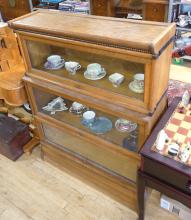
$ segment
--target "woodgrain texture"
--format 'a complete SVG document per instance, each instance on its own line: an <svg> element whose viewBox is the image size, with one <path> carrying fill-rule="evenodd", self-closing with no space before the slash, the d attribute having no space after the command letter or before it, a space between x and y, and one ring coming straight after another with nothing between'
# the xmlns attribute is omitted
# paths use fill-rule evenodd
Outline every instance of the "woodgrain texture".
<svg viewBox="0 0 191 220"><path fill-rule="evenodd" d="M22 29L27 31L31 31L42 34L47 34L56 35L62 37L77 38L77 39L108 44L112 44L120 46L133 48L137 49L141 49L147 51L152 54L157 53L168 40L174 35L175 29L175 24L160 23L156 23L143 21L143 22L131 20L113 18L94 16L71 14L60 12L54 12L46 10L39 10L37 11L25 16L14 20L8 23L14 28L17 29ZM55 24L55 20L60 21ZM81 24L87 24L83 26Z"/></svg>
<svg viewBox="0 0 191 220"><path fill-rule="evenodd" d="M23 83L22 82L22 77L23 77L25 73L25 69L18 45L17 39L15 34L13 32L7 25L6 23L0 22L0 99L4 99L7 104L14 106L19 106L23 104L23 103L27 101L27 99Z"/></svg>
<svg viewBox="0 0 191 220"><path fill-rule="evenodd" d="M5 21L13 19L28 13L30 12L29 1L27 0L15 0L15 6L13 7L12 8L9 2L9 0L0 0L0 10L2 14L2 16Z"/></svg>
<svg viewBox="0 0 191 220"><path fill-rule="evenodd" d="M136 213L93 188L67 173L60 170L51 165L51 164L41 160L39 154L41 148L37 148L29 158L26 154L23 156L15 163L0 155L0 167L1 171L0 180L0 220L11 220L15 219L24 220L74 220L78 219L83 220L134 220L138 219ZM177 218L171 214L159 208L159 193L154 192L149 200L146 210L146 219L151 220L177 220Z"/></svg>
<svg viewBox="0 0 191 220"><path fill-rule="evenodd" d="M143 19L146 20L152 21L165 22L167 21L168 13L168 7L169 1L165 0L143 0Z"/></svg>

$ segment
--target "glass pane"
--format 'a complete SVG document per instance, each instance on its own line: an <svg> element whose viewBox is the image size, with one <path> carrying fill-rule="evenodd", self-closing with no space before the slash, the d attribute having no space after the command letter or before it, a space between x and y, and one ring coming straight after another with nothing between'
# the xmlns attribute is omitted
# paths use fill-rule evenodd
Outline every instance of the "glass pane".
<svg viewBox="0 0 191 220"><path fill-rule="evenodd" d="M74 127L84 131L90 133L116 145L133 151L137 151L140 147L139 132L139 125L131 121L126 120L122 120L117 117L98 110L90 107L91 106L84 106L83 103L79 103L73 102L76 100L70 100L53 95L45 92L36 88L33 89L38 111L43 113L59 121L61 121ZM95 114L95 117L91 118L92 114Z"/></svg>
<svg viewBox="0 0 191 220"><path fill-rule="evenodd" d="M93 50L86 52L81 49L81 50L66 48L38 42L31 41L27 41L27 45L32 65L33 68L47 72L56 76L63 77L95 87L126 96L132 97L143 101L144 95L144 64L127 61L127 60L118 58L117 54L109 56L103 55L103 51L93 51Z"/></svg>
<svg viewBox="0 0 191 220"><path fill-rule="evenodd" d="M59 130L43 123L43 128L45 136L49 141L55 144L60 148L62 149L64 148L68 149L74 153L84 157L96 163L100 166L100 165L110 170L128 178L134 181L136 181L136 170L139 164L139 160L116 153L117 152L114 153L109 150L102 147L97 146L93 144L83 140L81 138L73 136L70 134Z"/></svg>

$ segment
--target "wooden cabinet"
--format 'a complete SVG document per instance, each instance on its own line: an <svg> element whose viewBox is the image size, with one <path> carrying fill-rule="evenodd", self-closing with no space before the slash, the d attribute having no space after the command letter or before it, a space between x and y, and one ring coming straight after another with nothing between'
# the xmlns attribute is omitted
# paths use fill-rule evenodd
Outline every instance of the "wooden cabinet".
<svg viewBox="0 0 191 220"><path fill-rule="evenodd" d="M90 11L92 15L105 16L115 16L115 9L114 11L115 1L113 0L90 0Z"/></svg>
<svg viewBox="0 0 191 220"><path fill-rule="evenodd" d="M29 13L31 11L30 8L29 0L0 0L0 9L2 16L5 21L10 20L23 15Z"/></svg>
<svg viewBox="0 0 191 220"><path fill-rule="evenodd" d="M27 70L24 80L35 119L40 135L42 147L42 153L45 160L50 161L61 168L70 172L92 184L119 201L136 210L136 171L140 161L138 153L153 127L166 107L166 101L165 92L167 88L172 40L175 30L174 24L168 24L131 21L120 19L71 14L41 10L9 23L14 28L19 37ZM79 115L72 110L74 101L80 103L84 106L84 110L92 110L96 115L96 120L89 125L83 123L82 111ZM143 89L142 93L138 93L129 86L139 72L144 79L141 84ZM61 56L62 60L54 70L47 64L47 58L54 54ZM124 81L116 87L109 81L109 76L116 72L124 75ZM80 64L76 73L68 72L66 62L64 67L64 61L74 61ZM97 66L101 65L101 72L97 75L88 75L88 65L93 63ZM63 110L55 112L47 110L57 99L61 101ZM130 129L126 132L118 126L119 119L124 119ZM98 121L104 118L108 123L100 125ZM103 131L105 126L110 129Z"/></svg>
<svg viewBox="0 0 191 220"><path fill-rule="evenodd" d="M168 2L170 1L164 0L144 0L143 3L143 18L144 20L155 21L162 22L166 22L168 17Z"/></svg>

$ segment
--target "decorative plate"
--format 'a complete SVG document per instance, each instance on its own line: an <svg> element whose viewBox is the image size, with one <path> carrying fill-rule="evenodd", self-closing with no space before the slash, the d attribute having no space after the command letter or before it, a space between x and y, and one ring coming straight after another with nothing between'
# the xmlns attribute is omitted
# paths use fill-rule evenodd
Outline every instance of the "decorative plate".
<svg viewBox="0 0 191 220"><path fill-rule="evenodd" d="M111 130L113 126L112 125L112 121L105 117L98 117L90 128L93 133L99 134L103 134Z"/></svg>
<svg viewBox="0 0 191 220"><path fill-rule="evenodd" d="M112 123L112 121L105 117L100 117L96 118L95 122L91 123L87 123L86 121L82 119L81 123L85 126L89 128L93 133L99 134L103 134L111 130L113 126Z"/></svg>

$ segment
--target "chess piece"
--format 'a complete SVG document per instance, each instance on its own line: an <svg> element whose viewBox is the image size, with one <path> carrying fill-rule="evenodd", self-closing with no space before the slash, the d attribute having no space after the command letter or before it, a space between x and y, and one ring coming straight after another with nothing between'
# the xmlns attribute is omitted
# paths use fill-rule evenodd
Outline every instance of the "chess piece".
<svg viewBox="0 0 191 220"><path fill-rule="evenodd" d="M179 151L180 146L176 143L173 143L169 145L168 148L168 154L172 156L177 156Z"/></svg>
<svg viewBox="0 0 191 220"><path fill-rule="evenodd" d="M186 90L183 95L182 98L182 103L184 107L187 107L190 101L190 95L188 91L189 90Z"/></svg>
<svg viewBox="0 0 191 220"><path fill-rule="evenodd" d="M162 129L158 134L156 142L156 146L157 150L162 151L164 147L166 140L168 140L168 136L164 130Z"/></svg>
<svg viewBox="0 0 191 220"><path fill-rule="evenodd" d="M179 155L180 160L185 163L187 162L190 156L191 148L191 146L189 142L188 142L186 146L185 146L183 150L182 149Z"/></svg>

